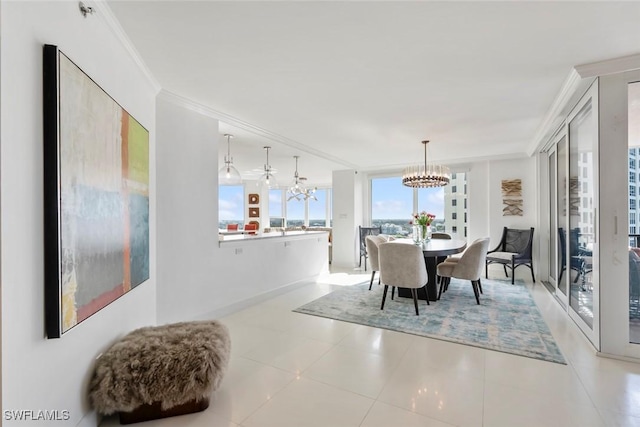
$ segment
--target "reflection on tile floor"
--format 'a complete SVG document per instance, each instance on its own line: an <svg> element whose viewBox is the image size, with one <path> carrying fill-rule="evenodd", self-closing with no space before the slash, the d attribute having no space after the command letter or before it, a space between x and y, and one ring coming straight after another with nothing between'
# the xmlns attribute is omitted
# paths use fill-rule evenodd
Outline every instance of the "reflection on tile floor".
<svg viewBox="0 0 640 427"><path fill-rule="evenodd" d="M640 364L596 357L592 347L542 285L527 284L569 365L561 365L498 352L295 313L290 310L340 287L368 281L370 272L341 270L323 276L318 281L221 319L230 329L232 340L232 359L221 388L213 395L210 407L202 413L143 423L140 427L284 427L465 426L640 426ZM103 419L102 426L118 426L117 418Z"/></svg>

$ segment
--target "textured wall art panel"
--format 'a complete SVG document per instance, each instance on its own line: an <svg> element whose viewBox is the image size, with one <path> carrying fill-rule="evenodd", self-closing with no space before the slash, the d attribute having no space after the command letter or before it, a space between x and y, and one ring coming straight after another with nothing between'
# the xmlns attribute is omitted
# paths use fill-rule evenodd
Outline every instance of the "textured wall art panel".
<svg viewBox="0 0 640 427"><path fill-rule="evenodd" d="M510 180L501 180L501 188L503 200L503 216L523 216L522 183L520 179L514 179Z"/></svg>

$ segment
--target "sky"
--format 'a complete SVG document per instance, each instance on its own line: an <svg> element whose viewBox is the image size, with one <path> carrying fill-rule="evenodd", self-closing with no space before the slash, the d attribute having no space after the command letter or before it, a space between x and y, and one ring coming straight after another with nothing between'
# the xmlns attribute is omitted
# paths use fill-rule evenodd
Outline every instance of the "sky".
<svg viewBox="0 0 640 427"><path fill-rule="evenodd" d="M414 213L413 206L413 189L402 185L400 177L390 177L372 179L372 219L405 219L409 221ZM220 186L219 197L219 220L236 220L241 222L244 217L243 210L243 203L244 191L242 186ZM418 212L425 210L429 213L435 214L437 218L444 219L444 188L438 188L418 189ZM316 191L317 201L309 201L309 219L323 219L326 215L327 191L323 189ZM283 216L281 201L281 190L270 190L269 197L269 212L271 217ZM304 202L294 200L286 202L288 219L304 220Z"/></svg>
<svg viewBox="0 0 640 427"><path fill-rule="evenodd" d="M413 189L402 185L401 177L391 177L387 178L372 179L372 220L383 219L405 219L410 220L414 212L413 207ZM438 188L427 188L418 190L418 212L425 211L433 214L440 219L444 219L444 189L440 187Z"/></svg>

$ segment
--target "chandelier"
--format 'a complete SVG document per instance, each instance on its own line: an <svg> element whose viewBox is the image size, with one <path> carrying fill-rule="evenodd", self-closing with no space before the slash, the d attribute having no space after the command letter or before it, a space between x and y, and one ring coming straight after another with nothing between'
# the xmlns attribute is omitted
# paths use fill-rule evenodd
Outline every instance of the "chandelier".
<svg viewBox="0 0 640 427"><path fill-rule="evenodd" d="M402 180L403 185L410 187L419 188L441 187L449 184L451 175L448 167L441 165L428 164L427 159L427 145L430 141L426 140L421 142L424 146L424 165L417 165L408 167L403 171Z"/></svg>
<svg viewBox="0 0 640 427"><path fill-rule="evenodd" d="M273 188L277 187L276 177L272 174L274 173L270 164L269 163L269 150L272 148L269 146L262 147L266 150L266 163L264 166L264 172L259 179L258 185L265 185L269 188Z"/></svg>
<svg viewBox="0 0 640 427"><path fill-rule="evenodd" d="M224 159L224 164L219 170L218 175L219 185L236 185L241 184L242 180L239 172L233 165L233 159L230 154L230 138L233 138L233 135L229 134L223 134L227 139L227 154Z"/></svg>
<svg viewBox="0 0 640 427"><path fill-rule="evenodd" d="M315 197L316 187L312 188L307 188L303 183L307 178L299 176L298 169L298 160L299 156L294 156L296 164L294 178L290 187L288 188L287 193L288 196L287 201L294 199L300 201L311 199L317 201L317 198Z"/></svg>

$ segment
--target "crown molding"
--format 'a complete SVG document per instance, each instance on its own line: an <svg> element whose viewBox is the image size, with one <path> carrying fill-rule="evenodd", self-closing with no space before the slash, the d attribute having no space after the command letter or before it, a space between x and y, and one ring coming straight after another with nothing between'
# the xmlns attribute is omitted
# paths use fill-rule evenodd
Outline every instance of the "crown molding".
<svg viewBox="0 0 640 427"><path fill-rule="evenodd" d="M575 69L582 78L595 77L610 74L624 72L637 69L640 69L640 54L635 54L627 56L606 60L576 66Z"/></svg>
<svg viewBox="0 0 640 427"><path fill-rule="evenodd" d="M97 12L96 15L105 21L108 27L120 42L142 72L157 94L162 88L160 84L145 63L137 50L122 27L105 0L94 0L86 2L94 7Z"/></svg>
<svg viewBox="0 0 640 427"><path fill-rule="evenodd" d="M528 146L526 152L528 156L533 156L546 142L547 136L555 132L558 125L558 117L561 116L583 83L582 78L576 70L572 69L566 78L562 86L560 91L554 100L537 130L534 137Z"/></svg>
<svg viewBox="0 0 640 427"><path fill-rule="evenodd" d="M164 89L162 89L158 95L158 97L174 104L193 111L205 116L221 121L225 123L252 133L268 140L272 141L338 164L345 166L347 168L357 170L361 168L342 159L328 154L314 148L247 122L225 113L216 110L185 97Z"/></svg>

